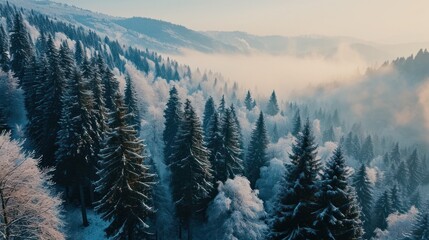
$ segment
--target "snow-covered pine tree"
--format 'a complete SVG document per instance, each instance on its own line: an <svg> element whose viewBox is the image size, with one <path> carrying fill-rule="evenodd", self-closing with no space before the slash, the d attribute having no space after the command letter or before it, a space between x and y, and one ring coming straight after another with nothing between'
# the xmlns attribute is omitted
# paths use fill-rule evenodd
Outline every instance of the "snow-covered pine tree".
<svg viewBox="0 0 429 240"><path fill-rule="evenodd" d="M388 191L384 191L382 194L375 203L372 216L373 216L372 225L373 223L373 229L379 228L380 230L384 230L388 227L387 218L392 212L391 204L389 195Z"/></svg>
<svg viewBox="0 0 429 240"><path fill-rule="evenodd" d="M406 163L408 171L408 193L412 193L418 186L421 182L422 176L420 160L418 156L417 149L414 149L414 150L407 160Z"/></svg>
<svg viewBox="0 0 429 240"><path fill-rule="evenodd" d="M125 78L126 83L124 93L124 102L127 109L127 112L128 124L132 126L136 129L137 133L138 134L139 134L141 127L141 122L140 124L141 119L140 112L138 105L138 103L135 89L134 84L130 76L127 74Z"/></svg>
<svg viewBox="0 0 429 240"><path fill-rule="evenodd" d="M360 153L360 159L363 163L367 164L371 163L370 162L374 157L374 148L372 139L370 135L365 139L365 140L363 144L362 145Z"/></svg>
<svg viewBox="0 0 429 240"><path fill-rule="evenodd" d="M203 128L206 138L208 131L210 122L213 115L216 111L216 107L214 101L212 97L209 97L205 104L204 112L203 117Z"/></svg>
<svg viewBox="0 0 429 240"><path fill-rule="evenodd" d="M180 229L184 228L188 230L188 239L193 232L190 225L191 221L195 214L199 213L206 208L213 187L212 182L212 172L211 165L208 158L209 152L203 145L203 137L201 123L192 106L188 98L185 103L184 111L168 162L170 163L171 177L171 185L173 200L175 204L176 214L180 221ZM181 238L181 231L179 231L179 238Z"/></svg>
<svg viewBox="0 0 429 240"><path fill-rule="evenodd" d="M396 167L400 164L401 160L401 155L399 149L399 143L396 143L392 149L390 153L390 159L393 166Z"/></svg>
<svg viewBox="0 0 429 240"><path fill-rule="evenodd" d="M373 191L373 187L370 181L366 171L366 167L363 163L354 175L353 180L353 186L355 189L358 203L361 208L360 216L363 223L365 233L364 237L367 238L371 235L371 229L372 203L373 199L372 197Z"/></svg>
<svg viewBox="0 0 429 240"><path fill-rule="evenodd" d="M426 208L423 208L418 214L414 224L411 232L407 238L405 239L408 240L422 240L429 239L429 213L427 204L426 203Z"/></svg>
<svg viewBox="0 0 429 240"><path fill-rule="evenodd" d="M31 59L34 54L31 39L29 38L29 34L24 23L24 19L20 13L16 13L14 18L13 27L11 31L10 37L10 41L11 47L10 46L11 63L11 67L14 73L14 76L20 80L23 78L25 71L25 67L29 64Z"/></svg>
<svg viewBox="0 0 429 240"><path fill-rule="evenodd" d="M115 101L116 111L110 113L110 117L109 128L106 135L106 140L100 154L99 167L98 173L100 179L96 183L96 190L102 197L96 204L95 210L99 213L103 219L111 222L105 230L107 236L116 239L146 239L150 234L146 231L149 227L147 223L151 214L153 213L152 200L152 194L153 176L149 172L148 167L144 165L145 156L143 156L144 148L142 141L138 139L135 129L127 124L126 109L120 94L116 92Z"/></svg>
<svg viewBox="0 0 429 240"><path fill-rule="evenodd" d="M361 239L363 232L362 224L359 213L360 209L356 197L355 190L348 184L348 177L350 176L350 172L347 167L341 149L337 148L331 158L326 164L325 170L321 178L321 182L318 190L316 194L317 198L317 209L315 212L315 225L317 232L318 239L325 239L330 240L343 239L354 240Z"/></svg>
<svg viewBox="0 0 429 240"><path fill-rule="evenodd" d="M331 141L331 142L335 141L335 135L334 130L332 126L330 126L330 127L326 129L323 133L322 140L323 138L323 142Z"/></svg>
<svg viewBox="0 0 429 240"><path fill-rule="evenodd" d="M232 113L231 109L226 109L223 115L221 129L222 141L222 145L220 151L220 161L217 161L214 167L217 177L216 181L220 181L225 182L228 178L232 178L237 175L242 175L244 170L243 164L243 160L241 159L242 153L240 146L240 134L239 129Z"/></svg>
<svg viewBox="0 0 429 240"><path fill-rule="evenodd" d="M394 179L399 185L400 189L404 191L408 191L409 187L409 173L407 165L405 162L406 161L401 161L397 167L394 169L396 169L395 172Z"/></svg>
<svg viewBox="0 0 429 240"><path fill-rule="evenodd" d="M221 124L219 120L219 116L215 110L214 114L212 115L211 120L209 124L206 138L205 142L206 146L209 151L209 160L213 169L213 177L214 175L213 182L214 186L218 185L217 184L216 182L220 179L220 177L217 171L216 166L217 166L221 165L219 164L222 160L221 150L223 145L223 140L221 130ZM216 190L216 188L213 189Z"/></svg>
<svg viewBox="0 0 429 240"><path fill-rule="evenodd" d="M207 212L208 220L207 222L206 239L215 239L219 240L236 239L257 240L264 239L267 230L267 226L263 220L266 214L264 210L263 201L259 199L256 192L252 190L248 181L245 177L237 176L233 179L228 179L224 184L220 183L218 190L219 192L215 199L211 202Z"/></svg>
<svg viewBox="0 0 429 240"><path fill-rule="evenodd" d="M0 67L4 72L8 72L10 70L10 66L9 47L9 36L4 27L3 24L0 24Z"/></svg>
<svg viewBox="0 0 429 240"><path fill-rule="evenodd" d="M390 195L391 208L392 212L405 213L404 207L402 202L401 199L397 185L395 184L390 190L389 197Z"/></svg>
<svg viewBox="0 0 429 240"><path fill-rule="evenodd" d="M38 167L38 161L31 156L22 152L22 143L11 140L9 133L2 133L0 136L0 195L1 205L0 218L2 219L0 225L0 234L4 240L21 239L54 239L63 240L65 238L62 232L63 226L60 215L61 207L61 199L57 196L51 195L52 189L52 183L48 174L49 171L40 171Z"/></svg>
<svg viewBox="0 0 429 240"><path fill-rule="evenodd" d="M83 189L87 186L91 177L96 168L94 163L91 158L94 154L92 135L91 108L93 104L92 94L88 88L88 83L84 81L79 71L75 68L72 79L68 80L61 101L63 106L59 126L57 141L58 148L56 152L57 167L56 172L58 181L68 187L78 187L80 196L80 201L82 213L83 225L88 226L89 224L86 215L85 202L86 200Z"/></svg>
<svg viewBox="0 0 429 240"><path fill-rule="evenodd" d="M44 131L41 144L39 145L41 150L42 159L41 164L43 166L54 166L55 154L58 148L57 141L57 134L60 128L59 124L62 111L62 102L61 100L64 93L65 81L64 72L60 65L61 60L57 49L51 36L49 36L47 44L47 55L48 65L47 78L43 82L41 91L44 94L41 100L41 106L44 112L44 122L43 127Z"/></svg>
<svg viewBox="0 0 429 240"><path fill-rule="evenodd" d="M65 79L69 80L69 79L73 78L74 72L76 66L72 51L70 49L67 43L68 42L62 42L59 49L60 65L61 68L63 72Z"/></svg>
<svg viewBox="0 0 429 240"><path fill-rule="evenodd" d="M219 106L217 110L219 115L222 116L223 116L224 113L227 107L226 104L225 97L223 94L222 97L220 101Z"/></svg>
<svg viewBox="0 0 429 240"><path fill-rule="evenodd" d="M299 239L318 239L316 231L314 227L314 214L316 203L316 198L315 194L317 190L317 186L318 182L317 177L318 171L320 167L320 160L316 158L317 152L317 146L314 142L314 137L311 129L309 120L307 119L301 134L298 135L297 142L292 145L292 152L290 155L291 163L286 165L287 171L284 177L275 208L271 222L270 231L268 238L273 240L282 239L298 240Z"/></svg>
<svg viewBox="0 0 429 240"><path fill-rule="evenodd" d="M98 56L97 63L102 80L102 81L104 88L104 99L105 105L109 113L111 112L115 112L117 107L115 105L115 97L119 91L119 84L111 70L108 68L104 62L103 58L99 55Z"/></svg>
<svg viewBox="0 0 429 240"><path fill-rule="evenodd" d="M265 125L264 118L262 111L261 111L258 119L252 132L247 154L246 159L247 159L245 163L246 169L246 175L250 182L250 185L254 190L256 182L260 176L260 168L267 163L267 159L266 152L269 142Z"/></svg>
<svg viewBox="0 0 429 240"><path fill-rule="evenodd" d="M268 103L266 112L267 114L272 116L276 115L279 111L279 108L275 91L273 90L272 94L271 95Z"/></svg>
<svg viewBox="0 0 429 240"><path fill-rule="evenodd" d="M298 137L299 132L301 132L301 127L302 129L301 122L301 118L299 109L297 109L297 110L294 117L292 129L291 134L296 137Z"/></svg>
<svg viewBox="0 0 429 240"><path fill-rule="evenodd" d="M244 102L246 109L250 111L251 110L254 108L253 99L251 95L250 91L247 91L247 92Z"/></svg>
<svg viewBox="0 0 429 240"><path fill-rule="evenodd" d="M164 150L164 161L167 166L170 164L169 160L169 156L171 155L176 135L183 115L182 105L179 98L177 90L174 85L170 90L169 94L169 98L164 111L164 115L165 121L164 125L165 127L163 132Z"/></svg>
<svg viewBox="0 0 429 240"><path fill-rule="evenodd" d="M76 64L79 66L81 65L86 57L86 54L83 45L81 41L77 41L75 45L75 51L74 56Z"/></svg>

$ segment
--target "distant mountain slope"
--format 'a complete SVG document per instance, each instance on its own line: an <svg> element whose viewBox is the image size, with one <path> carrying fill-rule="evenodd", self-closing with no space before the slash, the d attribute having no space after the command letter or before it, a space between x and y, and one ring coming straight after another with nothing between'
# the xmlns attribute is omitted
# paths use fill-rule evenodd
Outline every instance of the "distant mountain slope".
<svg viewBox="0 0 429 240"><path fill-rule="evenodd" d="M320 55L328 58L334 56L342 47L347 46L358 54L363 59L371 63L380 62L400 56L406 55L419 49L428 47L429 43L416 43L396 44L392 45L375 43L347 37L303 36L288 37L284 36L258 36L242 32L215 32L211 31L200 32L169 22L140 17L126 18L121 18L93 12L72 6L45 0L12 0L11 3L41 12L65 21L91 29L110 38L119 39L122 43L135 46L143 49L148 48L155 51L168 54L180 54L186 49L207 53L226 53L230 54L237 53L247 54L252 53L260 53L274 55L288 55L300 57L311 55ZM0 0L1 3L7 0Z"/></svg>

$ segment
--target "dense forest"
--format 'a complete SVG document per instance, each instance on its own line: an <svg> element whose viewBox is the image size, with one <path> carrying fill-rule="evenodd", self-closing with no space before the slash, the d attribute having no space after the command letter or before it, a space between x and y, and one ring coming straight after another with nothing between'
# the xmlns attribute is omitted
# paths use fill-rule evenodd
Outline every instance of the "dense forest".
<svg viewBox="0 0 429 240"><path fill-rule="evenodd" d="M66 23L37 12L6 3L0 5L0 132L0 234L6 239L161 239L429 239L429 210L428 206L429 162L425 145L399 139L367 128L358 121L354 122L337 107L312 100L280 101L276 94L283 89L274 89L267 97L257 95L233 82L226 81L221 74L195 69L152 51L122 45L118 40L100 36L92 30ZM392 66L405 75L429 64L429 52L421 50L415 57L388 62L379 68L367 70L368 79ZM101 229L102 237L82 230L93 226ZM425 73L415 77L426 78ZM72 225L78 221L79 227Z"/></svg>

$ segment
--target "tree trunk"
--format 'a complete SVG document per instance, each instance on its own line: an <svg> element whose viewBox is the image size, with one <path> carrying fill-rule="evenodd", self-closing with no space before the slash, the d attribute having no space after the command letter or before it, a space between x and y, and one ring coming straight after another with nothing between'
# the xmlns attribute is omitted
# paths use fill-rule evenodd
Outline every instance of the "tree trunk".
<svg viewBox="0 0 429 240"><path fill-rule="evenodd" d="M92 207L95 200L94 191L94 185L91 181L89 185L90 187L89 197L90 199L90 207Z"/></svg>
<svg viewBox="0 0 429 240"><path fill-rule="evenodd" d="M192 232L191 225L191 221L189 221L188 226L188 240L192 240Z"/></svg>
<svg viewBox="0 0 429 240"><path fill-rule="evenodd" d="M79 186L79 191L81 208L82 218L83 226L85 227L89 226L89 223L87 217L85 201L84 192L83 184L80 181Z"/></svg>
<svg viewBox="0 0 429 240"><path fill-rule="evenodd" d="M180 240L182 239L182 221L180 221L179 225L179 229L178 236Z"/></svg>
<svg viewBox="0 0 429 240"><path fill-rule="evenodd" d="M5 226L5 239L8 240L10 239L10 235L9 222L7 217L6 208L3 192L4 191L0 191L1 202L2 204L2 208L3 222Z"/></svg>

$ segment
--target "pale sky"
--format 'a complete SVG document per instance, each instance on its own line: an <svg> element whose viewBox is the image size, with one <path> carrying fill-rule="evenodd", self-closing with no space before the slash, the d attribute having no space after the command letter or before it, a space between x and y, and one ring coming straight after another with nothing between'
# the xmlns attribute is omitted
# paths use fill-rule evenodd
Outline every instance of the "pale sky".
<svg viewBox="0 0 429 240"><path fill-rule="evenodd" d="M195 30L245 31L251 33L261 35L284 35L289 36L306 35L347 36L384 43L425 42L429 42L429 0L413 0L409 1L401 0L214 0L78 0L54 0L56 1L115 16L121 16L125 17L138 16L147 17L164 20L185 26Z"/></svg>

